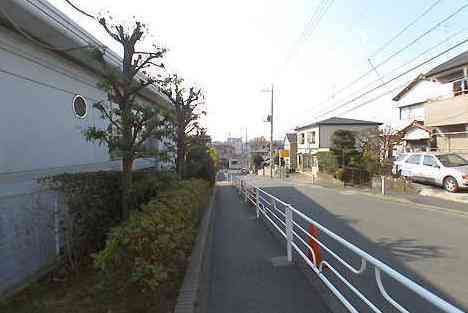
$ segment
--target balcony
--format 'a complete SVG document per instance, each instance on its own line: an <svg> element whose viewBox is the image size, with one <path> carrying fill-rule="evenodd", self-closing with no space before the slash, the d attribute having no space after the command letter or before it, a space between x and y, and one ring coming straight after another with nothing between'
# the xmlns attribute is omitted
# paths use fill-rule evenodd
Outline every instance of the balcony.
<svg viewBox="0 0 468 313"><path fill-rule="evenodd" d="M431 100L425 104L425 125L434 127L439 126L453 125L460 124L468 124L468 94L464 94L458 96L436 100Z"/></svg>

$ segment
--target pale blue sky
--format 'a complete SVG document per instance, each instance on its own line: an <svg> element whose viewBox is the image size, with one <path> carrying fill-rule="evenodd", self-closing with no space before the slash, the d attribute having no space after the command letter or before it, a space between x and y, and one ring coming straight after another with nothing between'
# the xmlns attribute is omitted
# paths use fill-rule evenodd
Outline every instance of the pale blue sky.
<svg viewBox="0 0 468 313"><path fill-rule="evenodd" d="M294 56L285 67L283 62L320 2L319 0L239 0L235 1L215 0L173 0L169 1L149 0L118 1L114 0L79 0L80 6L94 13L107 9L121 20L136 15L148 22L155 38L170 49L167 60L170 70L177 71L206 90L208 115L206 122L210 133L215 139L222 140L229 134L236 136L244 135L244 129L248 127L249 137L269 134L267 124L263 123L269 109L269 96L259 91L274 82L277 90L275 101L275 136L279 137L296 126L313 121L319 112L350 99L349 94L377 78L375 72L351 88L335 97L333 101L322 102L354 79L370 69L368 58L379 47L432 4L435 0L388 1L368 0L335 0L316 30L304 43L294 49ZM408 68L395 69L428 48L461 29L468 16L467 8L453 19L378 69L384 81ZM463 1L442 0L428 14L385 49L371 59L376 65L463 5ZM390 122L392 118L391 99L387 96L343 116ZM62 0L49 0L102 40L107 38L93 22L70 9ZM411 64L416 64L468 37L468 30L464 29L449 41L423 56ZM396 87L415 77L420 71L415 71L397 82L370 95L365 100ZM468 48L465 44L447 56L442 57L422 68L422 72ZM322 117L341 115L339 111ZM359 100L348 107L359 104Z"/></svg>

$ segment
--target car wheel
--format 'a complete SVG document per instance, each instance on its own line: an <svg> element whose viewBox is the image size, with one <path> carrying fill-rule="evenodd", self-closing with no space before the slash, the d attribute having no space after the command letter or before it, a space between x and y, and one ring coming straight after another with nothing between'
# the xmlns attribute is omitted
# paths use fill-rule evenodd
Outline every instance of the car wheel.
<svg viewBox="0 0 468 313"><path fill-rule="evenodd" d="M449 191L450 192L457 192L459 188L458 184L455 178L454 178L450 176L444 179L444 183L443 183L445 190Z"/></svg>

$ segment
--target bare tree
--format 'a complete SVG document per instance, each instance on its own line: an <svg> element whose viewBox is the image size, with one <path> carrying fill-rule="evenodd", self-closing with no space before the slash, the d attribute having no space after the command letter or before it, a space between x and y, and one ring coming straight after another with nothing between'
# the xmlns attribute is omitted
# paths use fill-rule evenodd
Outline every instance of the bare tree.
<svg viewBox="0 0 468 313"><path fill-rule="evenodd" d="M132 185L132 175L133 163L136 158L163 153L153 147L149 148L146 142L150 139L160 140L170 135L172 130L170 126L172 112L168 106L142 101L141 93L144 89L161 82L159 71L165 67L161 61L167 50L153 43L152 51L141 51L137 48L142 42L144 36L147 32L146 25L136 20L133 25L127 28L119 24L110 24L106 18L100 18L99 23L112 39L116 41L123 48L123 58L121 66L113 66L105 61L105 51L98 50L96 57L102 66L103 78L98 86L106 92L109 101L101 101L93 105L101 114L101 118L107 122L108 127L104 128L90 127L83 132L87 140L107 145L111 153L118 153L122 160L122 219L128 219L129 214L130 196Z"/></svg>
<svg viewBox="0 0 468 313"><path fill-rule="evenodd" d="M184 80L176 74L174 74L167 77L164 82L162 90L170 99L173 102L175 110L175 117L174 121L176 150L176 169L179 176L183 178L186 164L186 159L191 136L199 133L202 129L199 123L199 120L201 116L206 114L206 112L200 109L200 105L203 103L204 97L201 89L192 86L187 89L184 85Z"/></svg>

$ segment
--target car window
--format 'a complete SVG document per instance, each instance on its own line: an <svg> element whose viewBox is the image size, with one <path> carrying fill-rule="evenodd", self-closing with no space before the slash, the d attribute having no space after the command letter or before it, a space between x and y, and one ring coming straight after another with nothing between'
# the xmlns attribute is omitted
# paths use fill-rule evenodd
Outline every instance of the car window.
<svg viewBox="0 0 468 313"><path fill-rule="evenodd" d="M435 161L434 157L429 155L425 155L423 159L423 165L428 166L434 167L437 166L437 162Z"/></svg>
<svg viewBox="0 0 468 313"><path fill-rule="evenodd" d="M402 154L398 155L398 156L395 161L403 161L404 159L407 155L408 154Z"/></svg>
<svg viewBox="0 0 468 313"><path fill-rule="evenodd" d="M456 167L461 166L468 165L468 161L466 160L462 157L457 154L446 154L442 155L438 155L437 157L442 164L446 167Z"/></svg>
<svg viewBox="0 0 468 313"><path fill-rule="evenodd" d="M421 155L413 155L409 157L406 161L406 163L413 164L419 164L421 159Z"/></svg>

